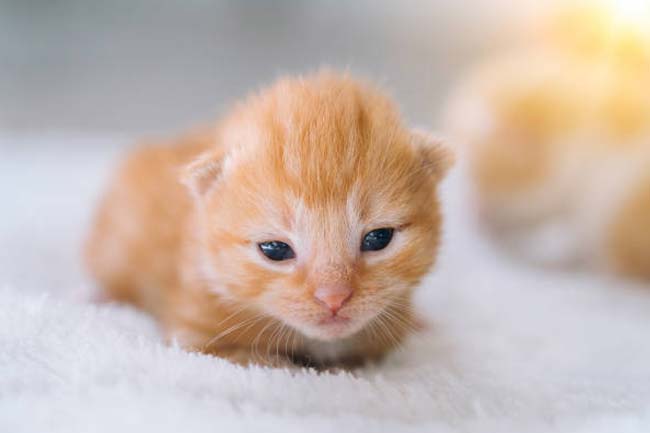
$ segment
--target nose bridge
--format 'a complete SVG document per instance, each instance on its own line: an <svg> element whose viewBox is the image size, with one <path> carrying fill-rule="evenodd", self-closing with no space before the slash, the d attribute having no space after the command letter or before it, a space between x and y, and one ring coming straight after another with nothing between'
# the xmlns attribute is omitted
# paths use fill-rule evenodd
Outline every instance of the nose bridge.
<svg viewBox="0 0 650 433"><path fill-rule="evenodd" d="M352 296L354 290L353 286L354 260L350 255L349 246L350 231L348 219L336 209L322 209L317 218L313 220L312 253L310 267L310 282L309 287L315 300L335 315Z"/></svg>
<svg viewBox="0 0 650 433"><path fill-rule="evenodd" d="M350 224L344 211L338 207L332 206L321 208L312 222L313 246L315 247L314 254L314 259L316 267L339 273L342 272L346 262L350 259L349 254Z"/></svg>
<svg viewBox="0 0 650 433"><path fill-rule="evenodd" d="M344 285L346 286L351 284L352 271L351 266L341 261L331 261L324 263L322 263L314 268L314 279L317 286L330 285Z"/></svg>
<svg viewBox="0 0 650 433"><path fill-rule="evenodd" d="M350 242L350 224L344 207L339 203L331 202L312 209L305 214L304 225L310 246L308 260L309 278L313 291L319 286L349 286L351 282L352 270L354 259L351 255Z"/></svg>

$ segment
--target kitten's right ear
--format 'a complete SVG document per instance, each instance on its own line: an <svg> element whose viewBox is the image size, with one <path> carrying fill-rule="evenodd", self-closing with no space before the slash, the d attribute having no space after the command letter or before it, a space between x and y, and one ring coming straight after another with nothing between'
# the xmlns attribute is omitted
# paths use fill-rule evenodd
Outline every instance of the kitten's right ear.
<svg viewBox="0 0 650 433"><path fill-rule="evenodd" d="M207 152L184 168L181 177L181 181L190 191L195 197L199 198L203 197L218 180L222 175L223 156L222 152Z"/></svg>
<svg viewBox="0 0 650 433"><path fill-rule="evenodd" d="M435 138L429 132L417 129L411 131L412 141L422 161L423 167L438 181L442 180L455 162L455 155L451 148L450 148L440 140Z"/></svg>

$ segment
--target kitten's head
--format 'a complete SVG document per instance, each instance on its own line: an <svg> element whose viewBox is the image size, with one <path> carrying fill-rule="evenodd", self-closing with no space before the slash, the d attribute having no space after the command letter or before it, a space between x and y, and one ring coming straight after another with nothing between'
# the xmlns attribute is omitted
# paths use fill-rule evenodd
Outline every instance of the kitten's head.
<svg viewBox="0 0 650 433"><path fill-rule="evenodd" d="M440 224L436 187L450 164L451 156L441 145L423 134L407 130L402 124L396 109L386 98L372 89L348 78L330 73L321 73L313 77L283 81L242 104L221 126L219 139L223 147L203 156L189 167L187 182L194 193L205 261L205 271L219 293L233 300L255 305L261 311L280 320L309 337L330 340L351 335L392 306L403 306L413 288L433 264L438 247Z"/></svg>

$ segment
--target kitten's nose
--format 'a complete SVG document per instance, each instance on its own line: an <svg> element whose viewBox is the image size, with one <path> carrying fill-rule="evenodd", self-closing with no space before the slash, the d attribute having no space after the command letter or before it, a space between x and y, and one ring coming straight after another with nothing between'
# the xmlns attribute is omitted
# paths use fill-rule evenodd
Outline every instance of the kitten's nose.
<svg viewBox="0 0 650 433"><path fill-rule="evenodd" d="M352 290L350 287L343 285L334 285L330 286L322 286L316 289L314 296L319 302L325 306L334 314L336 314L352 295Z"/></svg>

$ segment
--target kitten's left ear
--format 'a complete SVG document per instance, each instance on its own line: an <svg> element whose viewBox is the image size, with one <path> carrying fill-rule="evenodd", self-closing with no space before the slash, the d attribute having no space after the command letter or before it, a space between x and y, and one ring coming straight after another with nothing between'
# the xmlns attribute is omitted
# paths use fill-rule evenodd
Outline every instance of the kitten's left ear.
<svg viewBox="0 0 650 433"><path fill-rule="evenodd" d="M181 181L189 190L193 194L195 198L202 198L218 180L222 174L223 156L221 151L216 152L209 152L202 155L183 169L181 176Z"/></svg>
<svg viewBox="0 0 650 433"><path fill-rule="evenodd" d="M445 176L450 168L454 165L455 159L455 155L453 151L439 139L435 138L431 133L423 130L416 129L411 131L412 142L416 150L422 161L424 168L438 181L442 180Z"/></svg>

